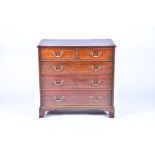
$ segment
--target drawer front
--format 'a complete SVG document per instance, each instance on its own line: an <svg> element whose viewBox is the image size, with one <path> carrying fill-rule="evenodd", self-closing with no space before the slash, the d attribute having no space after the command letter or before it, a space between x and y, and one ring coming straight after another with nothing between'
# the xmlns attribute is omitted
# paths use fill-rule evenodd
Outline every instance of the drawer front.
<svg viewBox="0 0 155 155"><path fill-rule="evenodd" d="M102 91L98 90L92 91L94 90L81 91L75 90L69 91L71 90L60 90L62 91L56 90L53 91L49 90L43 90L41 91L42 95L42 99L41 97L42 103L44 105L54 105L52 104L61 105L111 105L112 101L111 96L112 98L112 94L111 90Z"/></svg>
<svg viewBox="0 0 155 155"><path fill-rule="evenodd" d="M79 48L78 51L78 58L81 60L94 60L92 61L97 60L103 60L112 61L113 57L113 49L111 48Z"/></svg>
<svg viewBox="0 0 155 155"><path fill-rule="evenodd" d="M113 62L99 62L95 61L97 62L40 62L40 71L41 75L74 75L111 75L113 71Z"/></svg>
<svg viewBox="0 0 155 155"><path fill-rule="evenodd" d="M82 88L89 89L112 89L112 75L106 75L102 76L42 76L41 79L41 89L59 89L57 90L64 89L78 89Z"/></svg>
<svg viewBox="0 0 155 155"><path fill-rule="evenodd" d="M52 60L53 62L53 60L57 61L58 60L62 61L60 60L74 60L76 55L76 49L72 48L49 48L45 47L40 49L40 54L39 52L40 56L40 60L49 60L47 61Z"/></svg>

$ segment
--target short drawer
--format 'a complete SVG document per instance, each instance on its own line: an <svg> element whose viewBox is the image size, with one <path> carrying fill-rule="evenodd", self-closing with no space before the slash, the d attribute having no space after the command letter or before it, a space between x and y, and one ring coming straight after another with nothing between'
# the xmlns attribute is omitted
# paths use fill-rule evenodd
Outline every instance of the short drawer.
<svg viewBox="0 0 155 155"><path fill-rule="evenodd" d="M93 62L60 62L49 62L44 61L40 62L40 71L41 75L111 75L113 72L113 62L101 62L97 61Z"/></svg>
<svg viewBox="0 0 155 155"><path fill-rule="evenodd" d="M111 105L112 103L112 91L110 90L101 90L103 91L97 90L93 91L93 90L82 91L78 90L65 90L61 91L57 90L52 91L50 90L42 90L41 92L42 98L41 96L41 101L43 105L51 105L55 104L57 105L61 104L66 105Z"/></svg>
<svg viewBox="0 0 155 155"><path fill-rule="evenodd" d="M64 89L97 89L112 89L112 75L105 75L103 76L41 76L41 89L59 89L57 90Z"/></svg>
<svg viewBox="0 0 155 155"><path fill-rule="evenodd" d="M59 60L74 60L76 55L75 51L77 50L73 48L54 48L42 47L39 52L40 60L53 60L51 61L56 60L56 61Z"/></svg>
<svg viewBox="0 0 155 155"><path fill-rule="evenodd" d="M97 60L105 60L109 61L113 60L113 49L111 48L78 48L78 59L83 60L94 60L92 61Z"/></svg>

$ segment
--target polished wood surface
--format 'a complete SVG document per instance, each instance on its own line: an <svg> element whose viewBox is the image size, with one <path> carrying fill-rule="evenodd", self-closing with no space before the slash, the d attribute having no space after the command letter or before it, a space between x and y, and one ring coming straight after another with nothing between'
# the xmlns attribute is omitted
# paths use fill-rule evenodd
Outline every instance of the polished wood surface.
<svg viewBox="0 0 155 155"><path fill-rule="evenodd" d="M45 61L40 63L41 71L41 75L106 75L112 74L113 68L113 62L99 62L95 61L91 62L59 62L61 61L53 62Z"/></svg>
<svg viewBox="0 0 155 155"><path fill-rule="evenodd" d="M99 105L110 105L111 103L111 90L94 90L96 91L90 90L57 90L53 91L49 90L44 91L46 90L42 91L41 90L42 100L43 105L48 105L46 106L53 104L74 105Z"/></svg>
<svg viewBox="0 0 155 155"><path fill-rule="evenodd" d="M41 81L41 89L46 90L52 89L56 90L65 89L112 89L113 80L112 75L94 76L66 76L62 75L60 76L56 75L58 76L42 76Z"/></svg>
<svg viewBox="0 0 155 155"><path fill-rule="evenodd" d="M39 47L88 47L86 46L91 47L101 47L99 46L104 47L114 47L116 46L111 39L44 39L42 40L41 40L38 46Z"/></svg>
<svg viewBox="0 0 155 155"><path fill-rule="evenodd" d="M111 48L79 48L78 53L79 51L79 59L82 60L90 60L94 61L99 60L107 60L111 61L113 58L112 51L114 50Z"/></svg>
<svg viewBox="0 0 155 155"><path fill-rule="evenodd" d="M75 54L76 50L72 48L61 48L63 49L59 48L47 48L43 47L40 52L40 59L43 60L47 60L58 61L63 60L61 61L68 60L75 60Z"/></svg>
<svg viewBox="0 0 155 155"><path fill-rule="evenodd" d="M92 109L97 109L101 111L108 111L110 119L114 117L114 79L115 45L111 39L100 39L84 40L86 39L78 40L67 40L48 39L42 40L38 46L39 66L40 92L40 100L39 117L44 117L45 112L49 111L65 109L83 109L87 110Z"/></svg>

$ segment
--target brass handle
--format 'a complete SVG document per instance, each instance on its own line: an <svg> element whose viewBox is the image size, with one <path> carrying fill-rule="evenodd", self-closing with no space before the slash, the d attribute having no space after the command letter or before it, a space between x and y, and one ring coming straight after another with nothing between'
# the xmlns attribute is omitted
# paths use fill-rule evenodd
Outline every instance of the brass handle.
<svg viewBox="0 0 155 155"><path fill-rule="evenodd" d="M63 71L64 70L64 66L62 65L60 66L53 66L54 70L57 71Z"/></svg>
<svg viewBox="0 0 155 155"><path fill-rule="evenodd" d="M56 100L55 101L59 102L63 101L64 96L54 96L52 97Z"/></svg>
<svg viewBox="0 0 155 155"><path fill-rule="evenodd" d="M94 85L100 85L102 81L103 80L91 80L91 84Z"/></svg>
<svg viewBox="0 0 155 155"><path fill-rule="evenodd" d="M58 52L51 52L51 54L57 58L62 58L64 54L64 52L62 51Z"/></svg>
<svg viewBox="0 0 155 155"><path fill-rule="evenodd" d="M102 96L90 96L90 98L91 100L96 102L101 100L102 98Z"/></svg>
<svg viewBox="0 0 155 155"><path fill-rule="evenodd" d="M64 82L63 80L56 80L54 81L55 85L60 86L62 86Z"/></svg>
<svg viewBox="0 0 155 155"><path fill-rule="evenodd" d="M93 66L91 66L92 71L99 71L101 68L101 66L95 65Z"/></svg>
<svg viewBox="0 0 155 155"><path fill-rule="evenodd" d="M96 58L102 55L102 52L100 51L92 51L94 52L90 52L90 55L94 58Z"/></svg>

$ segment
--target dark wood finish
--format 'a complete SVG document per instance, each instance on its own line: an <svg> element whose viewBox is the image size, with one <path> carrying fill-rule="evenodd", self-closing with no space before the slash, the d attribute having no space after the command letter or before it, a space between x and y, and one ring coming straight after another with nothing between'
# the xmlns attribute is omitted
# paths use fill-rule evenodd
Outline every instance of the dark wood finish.
<svg viewBox="0 0 155 155"><path fill-rule="evenodd" d="M42 90L41 93L42 97L42 101L43 105L48 105L55 104L62 105L60 104L67 105L102 105L111 105L111 90L54 90L56 91L48 90Z"/></svg>
<svg viewBox="0 0 155 155"><path fill-rule="evenodd" d="M71 61L67 62L66 61L64 62L59 61L55 62L43 61L41 63L40 61L41 67L41 75L112 75L113 69L113 62L100 62L96 61L90 62L81 62L77 61L69 62Z"/></svg>
<svg viewBox="0 0 155 155"><path fill-rule="evenodd" d="M42 47L40 53L40 60L50 60L55 61L59 61L63 60L61 61L68 60L75 60L75 49L71 48L52 48Z"/></svg>
<svg viewBox="0 0 155 155"><path fill-rule="evenodd" d="M71 89L112 89L112 85L113 81L112 74L111 75L95 76L63 76L65 75L57 76L59 75L53 76L42 76L41 81L41 89L46 90L57 89L55 90L66 89L64 90Z"/></svg>
<svg viewBox="0 0 155 155"><path fill-rule="evenodd" d="M41 104L39 110L39 117L44 117L45 111L51 111L61 109L78 109L76 110L85 109L98 109L101 111L109 111L109 118L114 118L114 69L115 45L111 39L92 39L88 40L82 39L83 40L77 39L66 40L62 39L60 40L54 39L46 39L42 40L38 46L39 55L39 64L40 86L40 100Z"/></svg>
<svg viewBox="0 0 155 155"><path fill-rule="evenodd" d="M80 48L78 49L79 55L79 59L83 60L87 60L91 61L90 60L94 61L99 60L107 60L112 61L113 56L112 49L113 48Z"/></svg>
<svg viewBox="0 0 155 155"><path fill-rule="evenodd" d="M111 39L44 39L42 40L41 40L38 46L39 47L116 47L116 46Z"/></svg>

